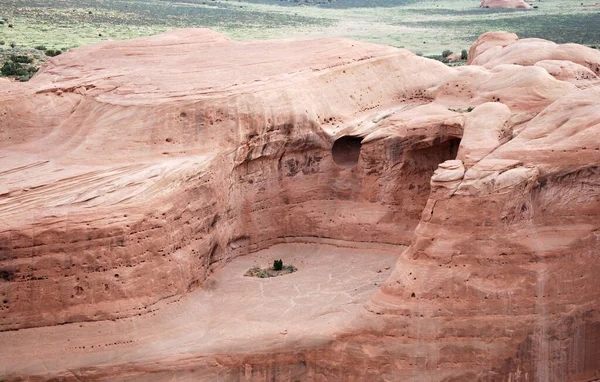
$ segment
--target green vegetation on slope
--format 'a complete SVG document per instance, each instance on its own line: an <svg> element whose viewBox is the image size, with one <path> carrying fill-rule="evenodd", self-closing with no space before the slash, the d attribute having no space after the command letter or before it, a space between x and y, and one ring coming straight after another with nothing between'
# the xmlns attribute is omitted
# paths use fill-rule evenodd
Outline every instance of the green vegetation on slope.
<svg viewBox="0 0 600 382"><path fill-rule="evenodd" d="M462 38L474 40L482 33L492 30L500 30L514 32L521 38L541 38L553 41L557 43L576 43L588 45L600 45L600 11L591 13L573 14L536 14L536 10L517 13L511 12L502 12L500 17L484 19L478 18L442 20L430 21L425 24L430 28L451 30L460 34ZM402 23L406 26L422 27L424 23L418 22Z"/></svg>
<svg viewBox="0 0 600 382"><path fill-rule="evenodd" d="M582 6L569 0L545 0L537 2L538 9L524 10L502 9L480 9L478 0L454 0L443 2L436 0L163 0L2 0L0 11L0 54L6 55L25 53L37 47L51 55L55 49L63 50L108 39L118 40L151 35L178 28L201 27L211 28L235 39L257 39L295 37L343 37L406 48L421 55L436 56L445 50L457 52L467 49L479 34L493 30L516 32L521 37L539 37L562 43L573 42L600 47L600 8Z"/></svg>

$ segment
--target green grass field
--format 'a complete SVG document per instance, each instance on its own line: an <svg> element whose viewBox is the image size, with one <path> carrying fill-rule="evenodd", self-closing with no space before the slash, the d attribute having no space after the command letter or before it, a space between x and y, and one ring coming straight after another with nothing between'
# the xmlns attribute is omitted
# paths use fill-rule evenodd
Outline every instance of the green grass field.
<svg viewBox="0 0 600 382"><path fill-rule="evenodd" d="M192 27L207 27L223 33L234 39L247 39L327 37L348 37L360 40L402 47L427 55L438 54L447 48L456 52L467 48L479 34L491 30L503 30L515 32L522 37L539 37L562 43L575 42L592 46L600 46L600 8L583 6L571 0L545 0L534 3L539 8L530 10L499 10L478 8L478 0L239 0L2 0L0 11L0 49L20 51L42 45L54 49L71 48L108 39L125 39L159 33L170 29Z"/></svg>

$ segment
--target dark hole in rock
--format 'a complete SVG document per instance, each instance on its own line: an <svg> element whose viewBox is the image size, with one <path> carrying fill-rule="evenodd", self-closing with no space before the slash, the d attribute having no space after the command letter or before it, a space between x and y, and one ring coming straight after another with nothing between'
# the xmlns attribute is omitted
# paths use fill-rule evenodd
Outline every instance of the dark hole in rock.
<svg viewBox="0 0 600 382"><path fill-rule="evenodd" d="M351 136L344 136L335 141L332 148L332 154L334 162L339 166L343 168L350 168L357 164L359 159L362 142L362 138Z"/></svg>

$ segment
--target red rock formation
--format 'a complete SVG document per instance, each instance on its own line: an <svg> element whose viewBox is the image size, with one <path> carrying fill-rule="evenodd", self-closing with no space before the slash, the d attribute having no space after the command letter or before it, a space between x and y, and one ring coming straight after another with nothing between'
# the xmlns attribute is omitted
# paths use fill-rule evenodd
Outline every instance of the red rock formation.
<svg viewBox="0 0 600 382"><path fill-rule="evenodd" d="M568 61L586 67L596 74L600 74L600 51L577 44L558 44L546 40L530 38L526 39L515 39L516 35L505 32L492 32L481 35L469 51L469 64L482 66L489 69L496 67L502 64L512 64L528 66L534 65L538 62L546 60L557 60Z"/></svg>
<svg viewBox="0 0 600 382"><path fill-rule="evenodd" d="M600 58L583 47L530 40L503 33L483 34L470 50L471 67L451 68L400 49L343 40L235 42L208 30L183 30L152 37L79 48L54 58L27 84L9 83L0 92L0 293L4 302L0 314L0 358L6 360L0 378L26 378L162 380L176 375L197 380L231 379L368 380L587 380L600 377L600 297L594 276L599 272L600 132L599 86L594 77ZM258 250L263 261L280 249L313 271L291 275L296 281L277 280L277 290L236 278ZM364 309L364 284L380 286L390 253L401 253L394 271ZM219 282L214 292L204 280L230 262L213 280ZM321 268L307 263L314 252L324 260ZM347 266L340 276L333 270L337 263ZM327 250L322 244L356 248ZM375 260L360 261L361 250ZM278 243L315 243L281 247ZM351 283L337 285L338 277Z"/></svg>

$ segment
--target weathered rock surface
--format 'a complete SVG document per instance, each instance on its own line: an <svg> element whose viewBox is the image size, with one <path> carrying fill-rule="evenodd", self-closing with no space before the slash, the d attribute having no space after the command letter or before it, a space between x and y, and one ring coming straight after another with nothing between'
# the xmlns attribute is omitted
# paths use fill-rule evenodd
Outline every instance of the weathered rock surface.
<svg viewBox="0 0 600 382"><path fill-rule="evenodd" d="M481 35L469 52L470 67L452 68L401 49L337 39L237 42L209 30L183 30L152 37L79 48L54 58L29 82L4 84L0 93L0 339L1 379L166 380L214 380L217 375L228 380L475 380L589 380L600 377L600 293L595 276L600 272L600 88L596 76L600 55L578 45L561 45L499 32ZM252 258L267 263L274 257L293 260L299 271L273 281L241 278ZM389 278L369 301L390 271Z"/></svg>
<svg viewBox="0 0 600 382"><path fill-rule="evenodd" d="M578 85L583 80L598 80L598 76L591 70L579 64L570 61L558 60L543 60L537 62L534 66L539 66L545 69L554 77L560 80L567 81L571 81Z"/></svg>
<svg viewBox="0 0 600 382"><path fill-rule="evenodd" d="M504 32L492 32L481 35L471 48L469 55L469 64L482 66L489 69L502 64L511 64L529 66L534 65L538 62L546 60L552 60L569 61L587 68L597 75L600 74L600 51L577 44L557 44L547 40L531 38L527 39L515 39L516 34Z"/></svg>

